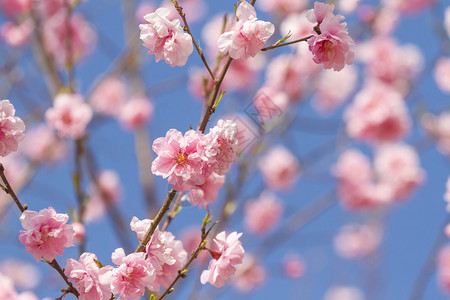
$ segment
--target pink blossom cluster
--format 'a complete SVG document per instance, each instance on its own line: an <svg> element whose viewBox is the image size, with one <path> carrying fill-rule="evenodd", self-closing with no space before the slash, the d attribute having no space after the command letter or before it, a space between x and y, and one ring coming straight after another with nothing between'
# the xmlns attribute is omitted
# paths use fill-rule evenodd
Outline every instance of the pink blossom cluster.
<svg viewBox="0 0 450 300"><path fill-rule="evenodd" d="M364 210L376 208L391 203L396 200L401 200L409 197L414 190L422 183L425 177L425 173L420 167L419 157L415 149L410 146L403 144L392 144L390 145L385 145L377 150L374 162L374 166L372 167L368 158L358 150L347 150L340 156L337 163L334 167L333 173L338 179L338 190L341 203L348 209L353 210Z"/></svg>
<svg viewBox="0 0 450 300"><path fill-rule="evenodd" d="M248 293L261 286L265 281L267 277L267 272L263 266L257 260L254 256L249 255L245 255L241 264L237 267L235 275L232 281L233 287L237 290L243 293Z"/></svg>
<svg viewBox="0 0 450 300"><path fill-rule="evenodd" d="M51 163L59 161L66 157L67 151L68 151L66 143L53 132L54 131L45 124L41 124L31 129L25 137L22 144L21 150L31 161L36 162L40 162Z"/></svg>
<svg viewBox="0 0 450 300"><path fill-rule="evenodd" d="M393 142L406 136L409 131L411 126L411 122L406 105L401 94L390 87L373 82L362 89L355 97L354 101L347 109L344 116L347 127L347 131L350 137L372 143Z"/></svg>
<svg viewBox="0 0 450 300"><path fill-rule="evenodd" d="M159 155L152 163L152 170L153 174L168 178L168 181L176 191L187 191L202 185L214 171L218 175L223 175L227 173L234 159L237 146L237 141L236 137L237 129L236 123L232 121L219 120L216 126L206 135L198 131L190 130L186 132L184 136L179 131L172 129L167 132L166 136L156 139L153 144L153 150Z"/></svg>
<svg viewBox="0 0 450 300"><path fill-rule="evenodd" d="M308 4L308 0L276 0L278 1L270 0L261 0L257 1L257 5L264 11L270 13L274 13L279 15L284 16L290 13L297 13L301 12L306 8Z"/></svg>
<svg viewBox="0 0 450 300"><path fill-rule="evenodd" d="M221 34L218 39L217 43L220 53L225 54L229 54L231 58L236 59L252 57L259 53L266 42L273 34L275 30L273 23L258 20L256 16L256 12L253 6L244 0L239 5L236 11L236 16L238 20L232 29Z"/></svg>
<svg viewBox="0 0 450 300"><path fill-rule="evenodd" d="M261 194L258 199L250 201L245 204L244 211L244 220L245 226L250 233L261 235L264 235L276 226L283 213L283 208L281 200L273 194L267 191Z"/></svg>
<svg viewBox="0 0 450 300"><path fill-rule="evenodd" d="M0 3L0 8L3 13L9 17L13 18L19 16L17 15L23 14L29 11L31 7L32 3L32 0L1 0Z"/></svg>
<svg viewBox="0 0 450 300"><path fill-rule="evenodd" d="M23 139L24 135L25 127L24 121L15 115L15 109L9 100L1 100L0 103L0 156L4 157L12 152L17 151L19 142Z"/></svg>
<svg viewBox="0 0 450 300"><path fill-rule="evenodd" d="M171 67L185 65L189 56L193 51L192 39L190 35L184 32L180 24L180 20L176 19L171 21L168 18L170 12L168 8L160 7L155 12L145 15L144 18L148 23L139 25L141 31L140 35L140 39L143 40L145 47L149 48L149 54L155 54L155 58L157 62L164 58L166 63L171 65Z"/></svg>
<svg viewBox="0 0 450 300"><path fill-rule="evenodd" d="M38 300L38 298L34 293L30 292L24 292L19 294L16 289L14 285L14 281L6 274L4 274L0 272L0 299L9 300Z"/></svg>
<svg viewBox="0 0 450 300"><path fill-rule="evenodd" d="M283 270L285 275L290 278L294 279L298 279L304 276L304 275L306 271L306 265L303 258L299 255L290 253L292 254L286 254L283 260Z"/></svg>
<svg viewBox="0 0 450 300"><path fill-rule="evenodd" d="M381 232L375 227L367 225L347 225L340 229L339 233L335 237L334 241L334 245L336 250L339 255L345 258L352 259L362 258L371 254L377 249L381 242Z"/></svg>
<svg viewBox="0 0 450 300"><path fill-rule="evenodd" d="M74 139L82 138L85 134L87 125L91 121L93 113L89 105L84 100L82 96L78 94L67 94L58 94L55 98L53 107L50 108L46 111L45 116L48 124L52 127L57 130L58 135L62 137L66 137Z"/></svg>
<svg viewBox="0 0 450 300"><path fill-rule="evenodd" d="M67 224L69 218L67 214L57 214L55 210L51 206L47 209L43 209L38 212L29 210L24 211L20 219L22 226L25 230L20 232L19 241L25 245L27 253L32 253L38 263L41 257L48 261L52 261L57 255L62 255L64 251L64 248L73 246L73 240L74 232L71 225Z"/></svg>
<svg viewBox="0 0 450 300"><path fill-rule="evenodd" d="M346 64L349 65L353 63L354 57L354 53L351 48L354 44L354 42L348 34L346 27L346 23L340 23L345 19L342 15L333 15L334 5L317 2L314 3L314 9L307 11L307 17L310 22L316 24L315 31L312 37L308 40L309 48L313 55L313 61L318 64L322 64L325 69L329 69L333 68L336 72L342 70Z"/></svg>
<svg viewBox="0 0 450 300"><path fill-rule="evenodd" d="M30 20L27 20L19 24L16 24L10 21L6 22L1 26L0 31L0 36L5 42L7 44L12 47L20 47L24 45L29 39L33 31L34 27Z"/></svg>
<svg viewBox="0 0 450 300"><path fill-rule="evenodd" d="M225 183L225 175L219 175L213 172L205 181L203 184L199 185L194 188L187 194L186 198L192 205L196 205L200 207L208 207L209 203L213 203L217 198L219 191Z"/></svg>
<svg viewBox="0 0 450 300"><path fill-rule="evenodd" d="M235 265L241 265L245 252L239 239L242 235L242 233L232 232L228 236L224 230L218 234L214 240L218 250L209 250L213 257L209 264L208 270L203 271L200 278L202 284L206 284L208 282L217 287L222 287L236 271Z"/></svg>
<svg viewBox="0 0 450 300"><path fill-rule="evenodd" d="M297 158L286 148L283 146L280 145L271 147L266 154L259 159L258 166L262 174L265 183L268 188L272 190L277 190L281 191L289 189L293 187L299 175L300 169L300 165Z"/></svg>

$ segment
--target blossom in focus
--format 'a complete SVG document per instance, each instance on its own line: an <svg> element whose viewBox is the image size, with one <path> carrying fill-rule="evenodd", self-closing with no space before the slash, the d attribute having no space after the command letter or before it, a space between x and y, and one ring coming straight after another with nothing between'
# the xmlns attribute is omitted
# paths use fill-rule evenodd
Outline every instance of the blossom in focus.
<svg viewBox="0 0 450 300"><path fill-rule="evenodd" d="M87 125L91 121L93 113L92 110L88 104L86 104L82 96L78 94L63 94L65 93L56 95L53 107L48 109L45 114L46 120L49 125L57 130L59 136L64 137L68 137L74 139L84 137Z"/></svg>
<svg viewBox="0 0 450 300"><path fill-rule="evenodd" d="M118 115L125 101L126 97L126 87L124 82L118 78L111 77L102 81L95 90L94 90L90 99L90 103L95 112L100 114L113 116Z"/></svg>
<svg viewBox="0 0 450 300"><path fill-rule="evenodd" d="M128 129L135 129L144 125L149 121L152 116L154 108L151 100L145 97L136 96L130 99L121 107L120 112L119 118L123 126Z"/></svg>
<svg viewBox="0 0 450 300"><path fill-rule="evenodd" d="M17 25L12 22L6 22L1 26L0 30L0 34L1 38L5 41L5 43L12 47L20 47L27 43L29 39L34 28L33 24L29 21L25 21Z"/></svg>
<svg viewBox="0 0 450 300"><path fill-rule="evenodd" d="M219 191L225 183L225 175L218 175L213 172L206 180L203 184L195 187L187 194L186 198L192 205L196 205L200 207L207 207L211 203L215 202L217 198Z"/></svg>
<svg viewBox="0 0 450 300"><path fill-rule="evenodd" d="M379 179L392 190L392 197L399 200L409 197L413 191L424 181L425 173L420 167L420 160L417 151L411 146L404 144L393 144L389 145L383 145L377 150L374 161L374 169Z"/></svg>
<svg viewBox="0 0 450 300"><path fill-rule="evenodd" d="M445 94L450 94L450 58L444 57L439 59L436 63L436 65L434 71L434 77L438 86L442 92L447 93Z"/></svg>
<svg viewBox="0 0 450 300"><path fill-rule="evenodd" d="M57 255L62 255L64 252L64 248L73 246L74 231L71 225L66 225L69 218L67 214L57 214L55 210L51 207L47 209L43 209L38 212L29 210L24 211L20 219L22 226L26 231L20 230L19 241L25 245L27 253L32 253L38 263L41 257L48 261L52 261Z"/></svg>
<svg viewBox="0 0 450 300"><path fill-rule="evenodd" d="M42 124L29 130L22 143L21 150L31 161L36 162L46 162L51 163L59 161L63 159L66 155L68 150L67 146L63 140L57 137L53 130L44 124Z"/></svg>
<svg viewBox="0 0 450 300"><path fill-rule="evenodd" d="M299 255L295 254L289 254L284 257L283 262L283 270L285 275L290 278L295 279L302 278L306 271L306 266L304 261Z"/></svg>
<svg viewBox="0 0 450 300"><path fill-rule="evenodd" d="M446 155L450 155L450 111L445 111L437 116L428 113L423 116L421 121L423 125L431 136L433 136L437 141L437 145L438 149L442 154Z"/></svg>
<svg viewBox="0 0 450 300"><path fill-rule="evenodd" d="M344 118L347 124L347 131L350 137L372 143L389 142L397 140L406 136L410 129L411 125L411 121L405 104L403 98L400 93L384 85L376 84L370 84L361 90L355 97L354 101L347 109L345 113Z"/></svg>
<svg viewBox="0 0 450 300"><path fill-rule="evenodd" d="M281 200L271 193L267 191L261 194L258 199L251 201L246 203L244 209L244 223L247 230L251 233L260 235L264 235L276 226L283 213L283 208Z"/></svg>
<svg viewBox="0 0 450 300"><path fill-rule="evenodd" d="M84 252L80 257L78 261L71 259L67 259L66 265L64 271L64 273L74 285L74 286L80 294L79 300L109 300L111 297L111 290L109 286L100 283L98 275L100 270L96 254Z"/></svg>
<svg viewBox="0 0 450 300"><path fill-rule="evenodd" d="M208 282L217 287L222 287L225 282L229 281L231 276L235 274L236 270L234 266L242 263L245 252L239 239L242 235L242 233L232 232L228 236L224 230L218 234L214 240L218 250L210 251L213 257L209 264L208 269L203 271L200 278L201 283L204 284Z"/></svg>
<svg viewBox="0 0 450 300"><path fill-rule="evenodd" d="M236 269L236 273L232 281L233 287L237 290L244 293L248 293L257 288L263 284L267 277L267 272L263 266L256 260L256 258L250 255L246 255L243 259L242 263Z"/></svg>
<svg viewBox="0 0 450 300"><path fill-rule="evenodd" d="M268 188L274 190L279 190L281 191L292 188L298 177L300 169L300 165L296 157L287 149L280 145L271 147L264 156L259 159L258 166L262 174L265 183Z"/></svg>
<svg viewBox="0 0 450 300"><path fill-rule="evenodd" d="M178 19L171 21L167 18L171 12L166 8L162 7L157 9L154 13L147 14L144 18L149 24L140 24L139 27L141 31L140 38L144 43L145 47L149 48L149 54L155 54L156 63L162 59L172 67L185 65L189 56L193 52L192 37L187 33L185 33L180 25L180 20Z"/></svg>
<svg viewBox="0 0 450 300"><path fill-rule="evenodd" d="M107 266L100 269L98 274L99 282L103 285L109 286L113 294L119 294L119 297L124 299L137 300L144 295L147 286L150 290L155 290L154 286L153 286L155 278L154 270L150 264L150 260L146 259L146 254L142 252L128 254L127 256L122 248L118 248L111 254L112 261L118 266L115 268Z"/></svg>
<svg viewBox="0 0 450 300"><path fill-rule="evenodd" d="M225 54L229 53L230 57L234 59L246 58L250 55L252 57L259 53L267 40L271 37L275 30L273 23L257 20L256 16L256 12L253 6L247 2L241 2L236 11L237 22L232 30L225 32L219 36L217 43L220 53Z"/></svg>
<svg viewBox="0 0 450 300"><path fill-rule="evenodd" d="M97 38L96 33L91 26L81 14L72 14L69 23L69 28L67 28L66 15L65 10L61 10L43 23L43 31L44 45L49 54L57 61L60 66L64 66L67 60L67 55L70 55L72 61L76 61L80 58L86 56L94 47ZM70 39L70 46L69 53L67 50L67 39Z"/></svg>
<svg viewBox="0 0 450 300"><path fill-rule="evenodd" d="M23 139L24 135L25 127L24 121L15 115L15 109L9 100L1 100L0 103L0 156L4 157L12 152L17 151L19 142Z"/></svg>
<svg viewBox="0 0 450 300"><path fill-rule="evenodd" d="M227 173L231 165L234 161L238 141L236 137L237 131L237 127L236 123L230 120L224 120L220 119L214 127L210 129L209 133L204 136L203 145L204 143L204 155L211 165L213 171L219 175L223 175Z"/></svg>
<svg viewBox="0 0 450 300"><path fill-rule="evenodd" d="M331 5L315 2L313 10L308 11L307 18L313 23L317 23L318 29L308 41L309 49L313 55L313 61L318 64L322 64L325 69L329 69L333 68L335 71L339 71L343 69L345 64L349 65L353 63L354 57L354 52L350 49L354 44L354 42L348 34L346 27L346 23L340 23L345 17L338 15L333 15L334 5Z"/></svg>
<svg viewBox="0 0 450 300"><path fill-rule="evenodd" d="M380 232L377 228L366 225L347 225L340 229L339 233L335 237L334 241L334 245L336 250L339 255L345 258L351 259L355 259L363 257L369 255L375 251L379 245L382 237Z"/></svg>
<svg viewBox="0 0 450 300"><path fill-rule="evenodd" d="M153 143L153 149L158 156L153 162L151 169L153 174L167 178L169 182L176 191L186 191L191 189L198 185L201 185L212 172L204 160L202 155L201 142L204 136L199 132L190 129L185 135L175 129L170 129L164 137L157 138Z"/></svg>

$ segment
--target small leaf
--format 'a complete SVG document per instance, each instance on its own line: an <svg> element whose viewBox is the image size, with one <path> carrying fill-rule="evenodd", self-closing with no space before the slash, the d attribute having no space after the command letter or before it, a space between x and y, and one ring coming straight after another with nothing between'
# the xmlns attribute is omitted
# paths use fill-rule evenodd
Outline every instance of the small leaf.
<svg viewBox="0 0 450 300"><path fill-rule="evenodd" d="M279 40L276 44L280 44L284 42L289 38L293 35L292 34L290 30L289 31L286 36Z"/></svg>
<svg viewBox="0 0 450 300"><path fill-rule="evenodd" d="M219 95L216 101L213 106L213 109L215 109L218 105L224 95L225 95L226 91L221 91L219 94Z"/></svg>

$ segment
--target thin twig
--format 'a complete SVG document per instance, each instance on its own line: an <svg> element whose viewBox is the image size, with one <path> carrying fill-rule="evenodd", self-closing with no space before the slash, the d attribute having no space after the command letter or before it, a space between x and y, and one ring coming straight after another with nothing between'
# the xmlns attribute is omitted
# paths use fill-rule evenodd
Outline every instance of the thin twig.
<svg viewBox="0 0 450 300"><path fill-rule="evenodd" d="M173 188L169 193L163 205L156 216L151 225L149 229L146 233L144 237L135 251L136 253L139 252L144 252L147 244L150 240L151 237L164 216L169 209L171 203L175 196L177 192Z"/></svg>
<svg viewBox="0 0 450 300"><path fill-rule="evenodd" d="M183 193L179 193L179 194L176 199L173 206L172 207L166 218L166 220L161 230L162 231L166 231L171 222L174 218L175 217L179 206L182 198L183 197Z"/></svg>
<svg viewBox="0 0 450 300"><path fill-rule="evenodd" d="M276 43L271 46L266 47L261 49L261 51L266 51L277 48L293 44L301 42L306 41L312 37L313 37L313 35L309 35L309 36L299 39L290 42L278 44Z"/></svg>

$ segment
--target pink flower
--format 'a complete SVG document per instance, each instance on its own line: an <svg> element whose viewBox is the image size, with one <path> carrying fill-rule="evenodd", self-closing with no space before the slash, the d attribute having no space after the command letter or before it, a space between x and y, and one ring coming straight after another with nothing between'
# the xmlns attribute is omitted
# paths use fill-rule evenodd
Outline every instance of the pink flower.
<svg viewBox="0 0 450 300"><path fill-rule="evenodd" d="M183 8L183 14L184 12L190 25L200 20L204 16L207 6L205 2L201 0L182 0L181 4ZM180 17L173 3L172 2L162 1L161 6L170 10L170 15L167 17L170 21Z"/></svg>
<svg viewBox="0 0 450 300"><path fill-rule="evenodd" d="M128 129L135 129L144 125L149 121L152 116L154 108L151 100L145 97L139 96L135 96L130 99L121 107L120 114L119 118L123 126Z"/></svg>
<svg viewBox="0 0 450 300"><path fill-rule="evenodd" d="M126 87L124 82L118 78L111 77L106 79L102 81L94 91L90 100L90 102L94 111L100 114L113 116L118 115L126 98Z"/></svg>
<svg viewBox="0 0 450 300"><path fill-rule="evenodd" d="M73 222L72 225L72 227L74 231L74 239L76 243L80 243L84 241L86 233L86 231L85 227L82 223L78 222Z"/></svg>
<svg viewBox="0 0 450 300"><path fill-rule="evenodd" d="M275 13L283 16L290 13L297 13L302 11L306 8L308 4L308 0L261 0L256 2L263 11L270 13Z"/></svg>
<svg viewBox="0 0 450 300"><path fill-rule="evenodd" d="M339 10L345 13L351 13L355 11L358 7L358 6L361 1L362 0L339 0L337 6Z"/></svg>
<svg viewBox="0 0 450 300"><path fill-rule="evenodd" d="M428 113L424 115L421 121L423 125L432 136L437 139L437 145L438 149L442 154L446 155L450 155L450 111L445 111L438 116L435 116Z"/></svg>
<svg viewBox="0 0 450 300"><path fill-rule="evenodd" d="M242 264L237 267L236 272L232 282L234 287L239 291L244 293L248 293L255 289L263 284L267 277L267 273L263 266L251 255L246 255L243 260Z"/></svg>
<svg viewBox="0 0 450 300"><path fill-rule="evenodd" d="M434 72L434 77L436 81L438 86L441 90L442 91L447 94L450 94L450 58L444 57L442 57L437 61Z"/></svg>
<svg viewBox="0 0 450 300"><path fill-rule="evenodd" d="M200 243L201 239L201 230L199 226L191 226L184 229L183 230L180 235L181 235L181 239L185 249L187 253L191 253L196 250L196 249ZM198 256L195 260L194 263L199 263L197 264L202 265L206 263L209 258L209 255L207 251L201 251Z"/></svg>
<svg viewBox="0 0 450 300"><path fill-rule="evenodd" d="M95 32L82 15L78 14L72 14L70 21L69 28L67 28L66 15L65 10L61 10L50 18L46 18L43 24L43 36L46 49L61 67L66 63L68 53L67 52L66 42L69 37L70 39L70 54L73 61L76 61L80 58L86 56L91 49L93 49L97 38Z"/></svg>
<svg viewBox="0 0 450 300"><path fill-rule="evenodd" d="M313 105L320 113L324 113L331 112L341 105L344 101L348 99L355 89L358 80L358 76L356 68L352 66L349 66L338 72L330 70L323 70L319 75L316 82L316 87Z"/></svg>
<svg viewBox="0 0 450 300"><path fill-rule="evenodd" d="M280 199L270 192L266 191L261 194L258 199L246 203L244 209L244 221L246 229L251 233L261 235L265 234L275 227L283 213L283 207Z"/></svg>
<svg viewBox="0 0 450 300"><path fill-rule="evenodd" d="M382 85L372 83L364 88L356 95L353 103L348 107L344 117L347 124L347 131L350 137L374 143L387 142L391 142L399 139L403 137L409 132L411 125L411 121L405 104L402 97L397 91Z"/></svg>
<svg viewBox="0 0 450 300"><path fill-rule="evenodd" d="M420 161L417 151L411 146L403 144L394 144L392 145L384 145L377 151L374 162L374 169L381 181L392 190L393 197L396 199L403 199L409 197L412 192L424 181L425 173L420 167Z"/></svg>
<svg viewBox="0 0 450 300"><path fill-rule="evenodd" d="M79 261L72 259L68 259L66 265L64 272L66 276L68 276L70 281L74 283L74 286L80 294L79 300L109 300L111 297L111 290L109 285L100 284L99 277L100 266L97 264L98 260L95 254L85 252L80 257Z"/></svg>
<svg viewBox="0 0 450 300"><path fill-rule="evenodd" d="M24 137L25 125L23 121L19 117L15 116L15 109L9 100L1 100L0 103L0 156L4 157L12 152L17 151L19 142Z"/></svg>
<svg viewBox="0 0 450 300"><path fill-rule="evenodd" d="M347 286L333 286L326 291L324 298L324 300L364 300L365 298L363 292L359 289L355 287Z"/></svg>
<svg viewBox="0 0 450 300"><path fill-rule="evenodd" d="M64 248L73 246L73 240L74 232L71 225L66 225L69 218L67 214L57 214L55 210L51 207L47 209L43 209L38 212L29 210L24 211L20 219L22 226L26 231L20 231L19 241L26 246L27 253L32 253L38 263L41 257L48 261L52 261L57 255L62 255L64 251Z"/></svg>
<svg viewBox="0 0 450 300"><path fill-rule="evenodd" d="M146 22L145 17L148 13L156 10L155 4L149 1L143 1L138 4L136 11L135 16L137 23L144 23Z"/></svg>
<svg viewBox="0 0 450 300"><path fill-rule="evenodd" d="M167 18L170 12L167 8L162 8L157 9L154 13L147 14L144 18L149 24L144 24L138 25L141 31L140 38L144 42L144 46L150 49L148 53L151 54L155 54L156 63L162 59L172 67L185 65L189 56L193 50L192 39L190 35L184 32L178 19L171 21Z"/></svg>
<svg viewBox="0 0 450 300"><path fill-rule="evenodd" d="M16 286L23 289L32 289L36 287L39 283L41 278L40 273L35 264L32 264L12 259L7 259L1 263L0 268L0 273L7 274L9 278L13 281ZM0 295L0 299L4 299L1 297Z"/></svg>
<svg viewBox="0 0 450 300"><path fill-rule="evenodd" d="M38 126L29 130L28 134L25 137L22 144L21 150L28 158L34 162L38 162L51 163L59 161L63 159L66 155L68 150L67 146L63 140L59 138L55 135L54 131L44 124Z"/></svg>
<svg viewBox="0 0 450 300"><path fill-rule="evenodd" d="M115 171L111 170L104 170L98 175L96 184L92 184L89 189L89 202L87 203L83 217L85 222L89 223L94 221L102 217L109 205L110 206L116 205L121 199L122 195L122 189L120 183L120 179L118 175Z"/></svg>
<svg viewBox="0 0 450 300"><path fill-rule="evenodd" d="M200 279L202 284L210 283L217 287L222 287L227 280L228 282L230 278L236 271L234 265L241 264L244 256L245 252L239 239L242 235L242 233L233 232L227 236L225 231L218 233L214 241L219 249L215 251L209 251L212 253L213 257L209 264L208 270L203 271Z"/></svg>
<svg viewBox="0 0 450 300"><path fill-rule="evenodd" d="M0 272L0 288L1 286L0 293L0 299L4 300L15 299L18 297L17 292L14 286L14 282L8 277Z"/></svg>
<svg viewBox="0 0 450 300"><path fill-rule="evenodd" d="M203 27L202 32L202 39L208 50L208 53L211 59L215 58L219 51L217 43L219 36L224 32L232 31L235 26L236 22L236 18L227 18L226 25L224 22L224 13L219 13L211 18Z"/></svg>
<svg viewBox="0 0 450 300"><path fill-rule="evenodd" d="M278 145L273 147L262 157L258 160L258 166L262 174L265 183L269 189L276 190L286 190L292 188L298 177L300 169L300 165L297 159L289 150L282 146Z"/></svg>
<svg viewBox="0 0 450 300"><path fill-rule="evenodd" d="M32 4L32 0L0 0L0 8L4 14L12 18L13 18L21 14L28 12L30 9Z"/></svg>
<svg viewBox="0 0 450 300"><path fill-rule="evenodd" d="M132 300L136 300L143 296L147 286L150 290L154 290L155 271L152 267L149 260L145 258L146 254L142 252L132 253L126 256L122 248L117 248L112 254L112 261L117 265L117 269L110 266L101 268L98 274L100 283L104 285L110 286L111 290L114 294L119 294L119 297L124 299L128 298Z"/></svg>
<svg viewBox="0 0 450 300"><path fill-rule="evenodd" d="M324 69L329 69L333 68L335 71L339 71L343 69L345 64L349 65L353 63L354 58L354 54L350 47L354 45L354 42L346 30L346 23L340 23L344 18L339 15L336 16L332 14L334 6L315 2L315 8L308 15L309 20L314 23L317 22L318 31L308 40L309 48L313 55L313 61L318 64L323 64Z"/></svg>
<svg viewBox="0 0 450 300"><path fill-rule="evenodd" d="M275 90L271 87L264 86L260 89L257 92L254 99L253 104L258 113L260 123L263 124L272 120L275 119L275 120L284 114L288 110L289 104L289 98L287 94L282 91Z"/></svg>
<svg viewBox="0 0 450 300"><path fill-rule="evenodd" d="M439 252L437 258L437 271L438 281L441 288L444 292L449 293L450 293L450 246L446 245L446 246L442 247Z"/></svg>
<svg viewBox="0 0 450 300"><path fill-rule="evenodd" d="M151 268L155 270L155 278L152 287L156 292L160 286L167 288L173 280L178 274L178 270L184 266L187 260L187 252L184 250L182 241L175 240L175 236L169 232L162 232L156 229L146 247L146 253L150 262ZM152 221L148 219L140 220L134 216L130 224L132 230L136 232L139 240L143 239L152 222Z"/></svg>
<svg viewBox="0 0 450 300"><path fill-rule="evenodd" d="M334 241L334 245L336 250L339 255L345 258L351 259L355 259L367 256L374 252L380 244L382 238L381 233L377 228L366 225L348 225L343 227L340 231L335 237Z"/></svg>
<svg viewBox="0 0 450 300"><path fill-rule="evenodd" d="M233 30L225 32L219 36L217 43L219 50L222 54L228 54L234 59L247 58L248 56L252 57L259 53L267 40L271 37L274 32L274 26L271 22L258 21L256 17L256 12L252 5L245 1L241 2L236 11L236 17L239 19Z"/></svg>
<svg viewBox="0 0 450 300"><path fill-rule="evenodd" d="M306 269L305 263L303 260L299 255L295 254L290 254L285 256L283 263L283 270L285 275L290 278L294 279L298 279L304 276Z"/></svg>
<svg viewBox="0 0 450 300"><path fill-rule="evenodd" d="M33 24L29 21L25 21L17 25L11 22L6 22L1 26L0 33L1 38L5 41L5 43L12 47L20 47L27 43L34 28Z"/></svg>
<svg viewBox="0 0 450 300"><path fill-rule="evenodd" d="M214 172L215 172L219 175L223 175L227 173L231 165L234 161L238 141L236 137L237 131L237 127L236 123L230 120L224 120L220 119L215 127L212 128L204 137L203 143L204 147L204 155L208 161L210 161Z"/></svg>
<svg viewBox="0 0 450 300"><path fill-rule="evenodd" d="M92 117L92 111L89 105L85 103L81 95L77 94L58 94L55 99L53 107L48 109L45 115L48 124L57 130L60 137L68 137L74 139L79 139L85 135L86 128Z"/></svg>
<svg viewBox="0 0 450 300"><path fill-rule="evenodd" d="M176 191L186 191L191 189L198 185L201 185L211 173L210 169L206 164L202 157L202 151L200 143L203 138L201 133L190 129L183 137L182 133L174 129L171 129L167 132L165 137L160 137L153 142L153 149L159 156L153 161L151 169L153 174L167 178L169 182Z"/></svg>
<svg viewBox="0 0 450 300"><path fill-rule="evenodd" d="M290 14L284 19L280 25L280 31L283 36L287 36L290 32L291 35L290 40L294 40L306 37L314 33L313 28L310 21L307 18L307 12L303 11L300 13L293 13L290 10ZM299 45L294 44L293 47L297 47ZM274 2L276 1L270 0ZM302 1L297 1L300 2Z"/></svg>
<svg viewBox="0 0 450 300"><path fill-rule="evenodd" d="M225 183L225 176L221 175L217 175L214 171L206 180L203 184L195 187L187 194L186 199L193 205L197 205L200 207L208 207L209 203L213 203L217 198L219 191Z"/></svg>

